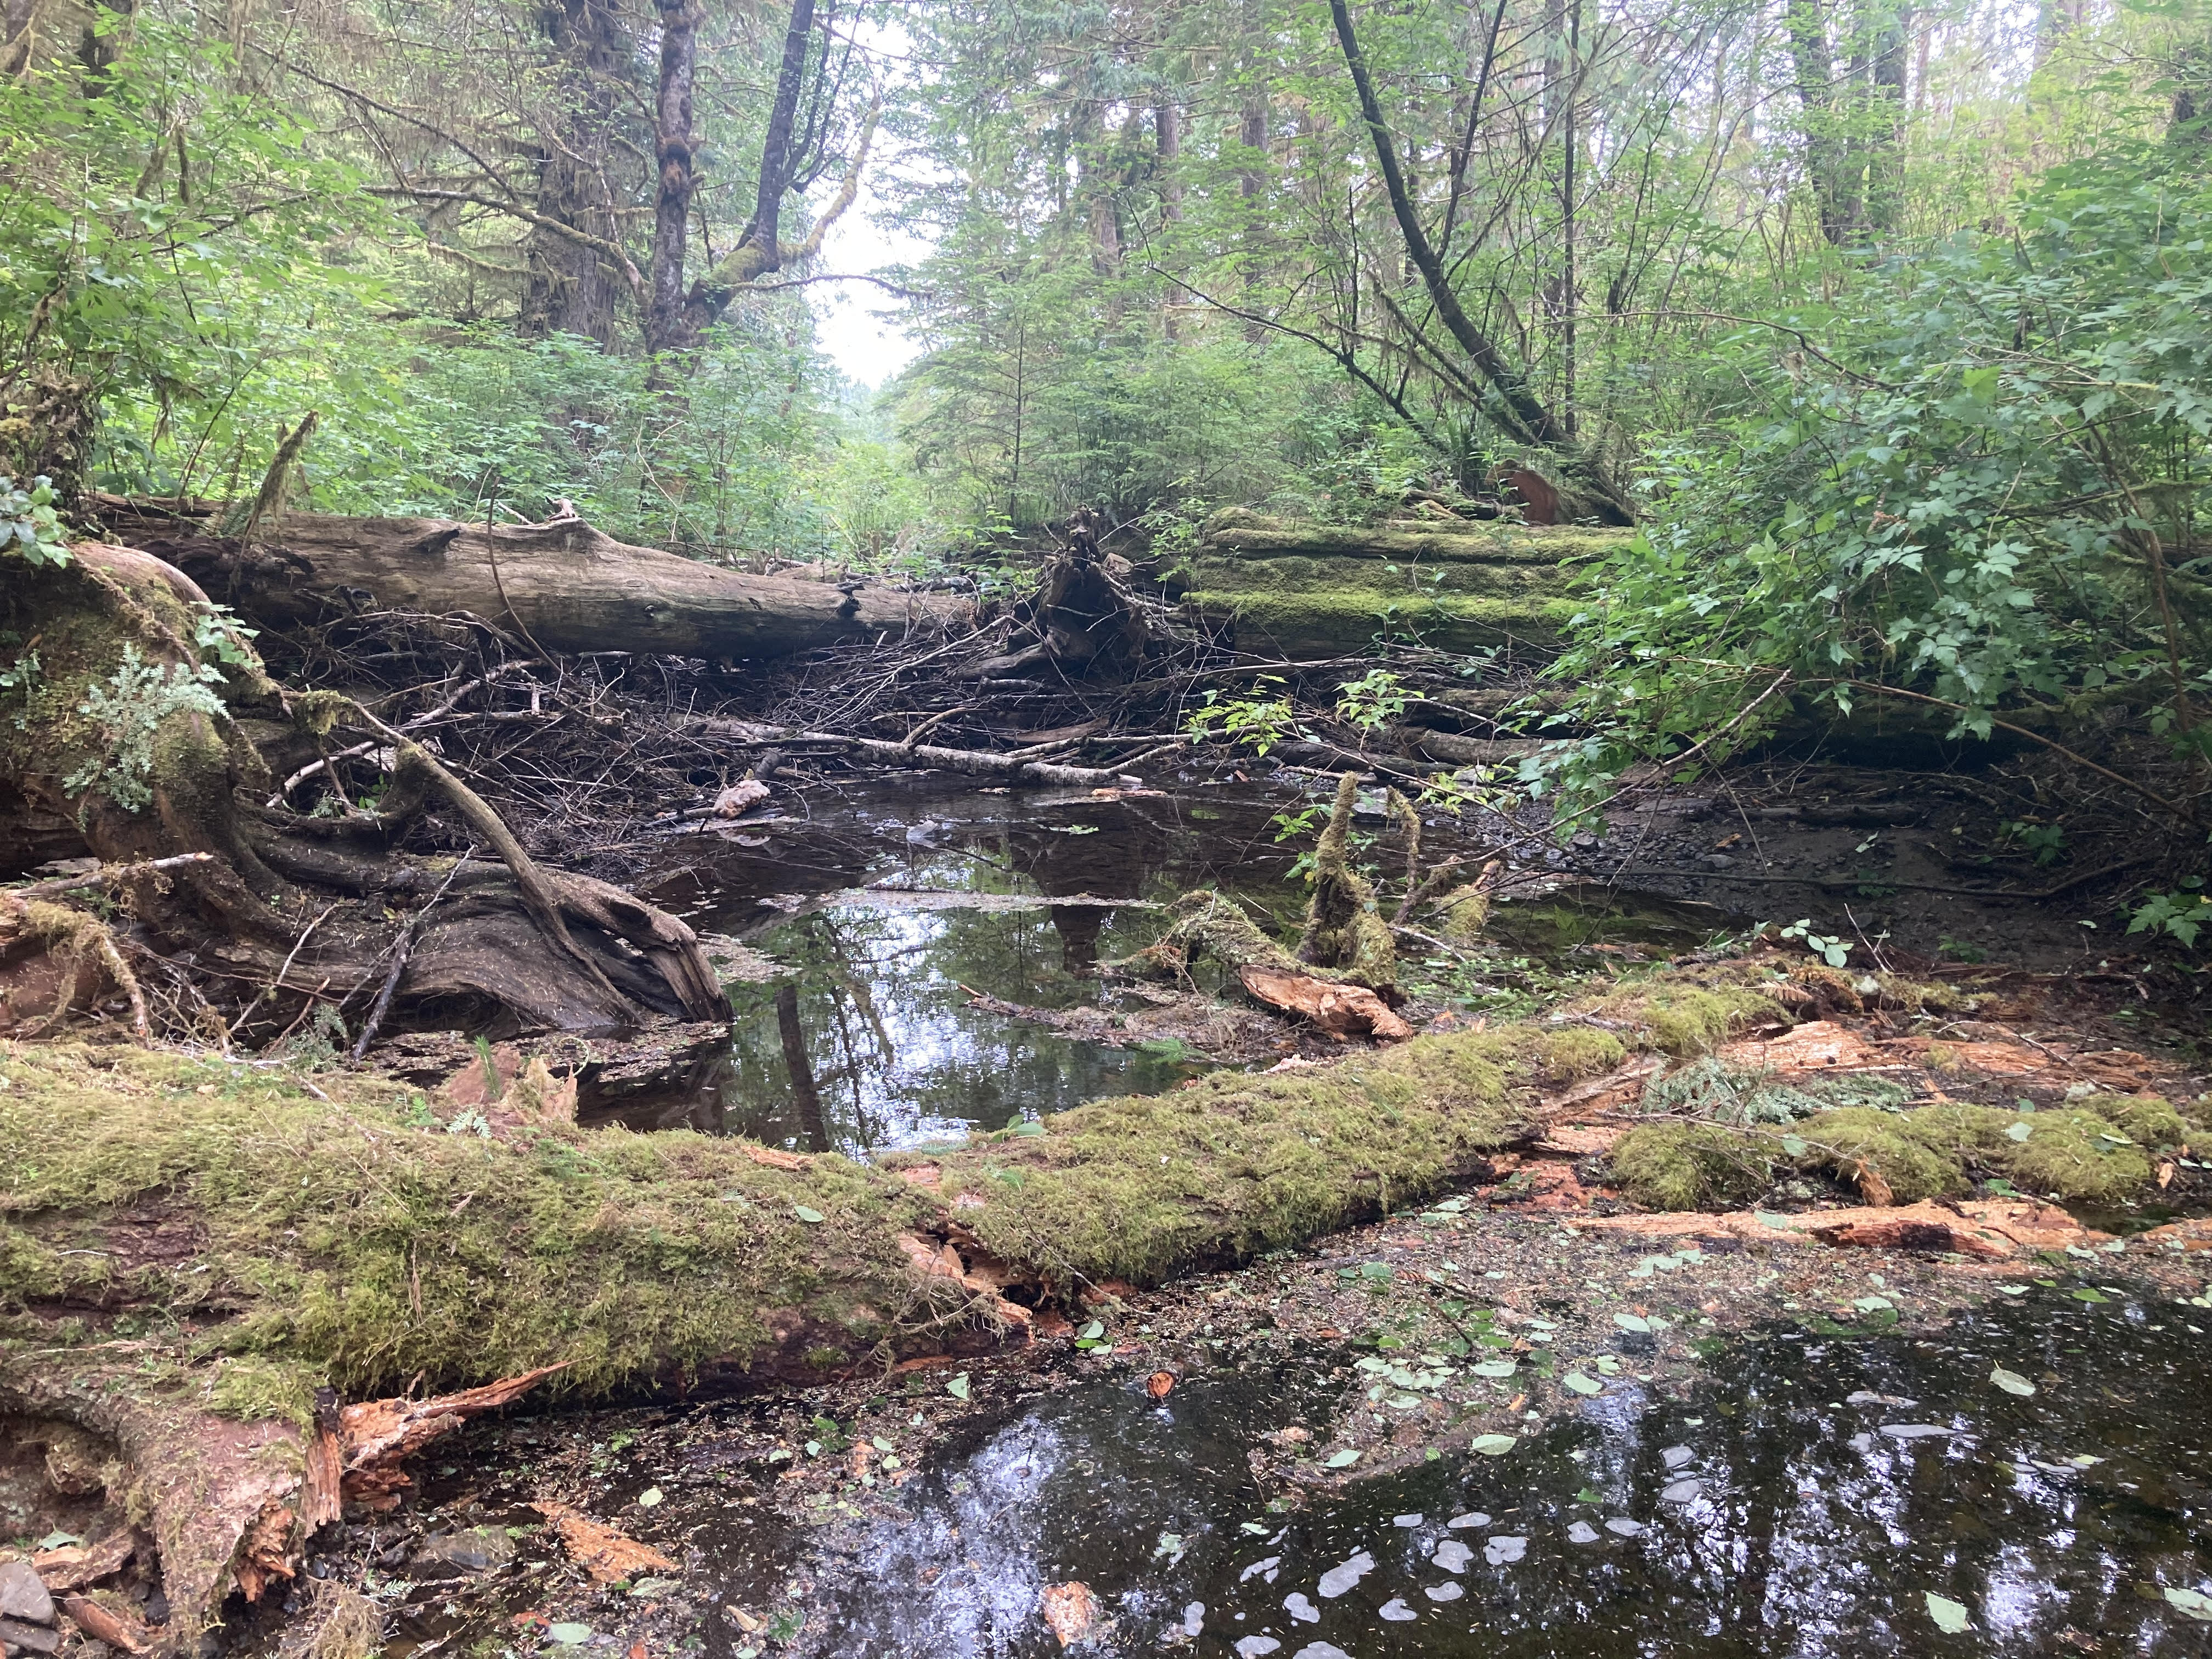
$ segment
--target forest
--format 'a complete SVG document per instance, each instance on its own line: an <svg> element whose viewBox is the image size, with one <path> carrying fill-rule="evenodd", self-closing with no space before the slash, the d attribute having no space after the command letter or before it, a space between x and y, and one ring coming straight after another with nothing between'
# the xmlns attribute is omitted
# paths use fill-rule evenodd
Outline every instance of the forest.
<svg viewBox="0 0 2212 1659"><path fill-rule="evenodd" d="M2200 1432L2212 1208L2212 9L2177 0L0 0L0 1659L878 1656L2193 1653L2212 1638L2212 1476Z"/></svg>

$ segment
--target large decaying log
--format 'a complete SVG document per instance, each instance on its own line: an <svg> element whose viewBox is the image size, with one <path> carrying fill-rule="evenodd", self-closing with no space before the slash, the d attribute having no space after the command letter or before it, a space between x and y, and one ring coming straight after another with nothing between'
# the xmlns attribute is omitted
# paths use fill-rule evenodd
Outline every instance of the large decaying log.
<svg viewBox="0 0 2212 1659"><path fill-rule="evenodd" d="M112 501L104 514L112 538L158 556L252 620L283 628L355 611L466 612L553 653L627 652L720 659L778 657L854 639L942 626L966 612L960 600L877 586L749 575L650 548L623 544L580 520L493 527L436 519L357 518L291 512L258 526L252 545L212 533L200 515L175 516Z"/></svg>

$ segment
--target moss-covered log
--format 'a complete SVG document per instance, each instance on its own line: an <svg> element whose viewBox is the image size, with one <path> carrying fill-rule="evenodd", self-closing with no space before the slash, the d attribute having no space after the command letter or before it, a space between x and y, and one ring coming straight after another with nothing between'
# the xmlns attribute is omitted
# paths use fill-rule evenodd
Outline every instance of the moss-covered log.
<svg viewBox="0 0 2212 1659"><path fill-rule="evenodd" d="M2030 1112L1967 1103L1939 1104L1903 1112L1860 1106L1833 1107L1783 1123L1741 1124L1695 1118L1670 1118L1632 1128L1613 1150L1613 1168L1627 1196L1650 1208L1676 1211L1710 1209L1755 1200L1787 1173L1817 1173L1857 1189L1873 1202L1905 1204L1968 1194L1976 1177L1997 1179L2038 1197L2094 1204L2112 1203L2150 1190L2159 1158L2173 1157L2209 1126L2193 1124L2160 1096L2094 1095L2059 1108Z"/></svg>
<svg viewBox="0 0 2212 1659"><path fill-rule="evenodd" d="M161 1464L167 1420L179 1459L244 1441L210 1424L252 1425L254 1467L283 1475L247 1525L234 1504L216 1532L268 1558L296 1534L317 1391L462 1387L560 1365L544 1387L583 1395L754 1387L886 1367L899 1356L974 1352L1023 1334L1036 1308L1283 1249L1433 1194L1542 1130L1547 1101L1620 1066L1633 1047L1701 1051L1744 1020L1779 1018L1747 971L1712 969L1700 981L1658 982L1541 1022L1415 1041L1328 1066L1260 1074L1218 1073L1165 1096L1101 1101L932 1157L911 1153L866 1167L831 1153L805 1158L689 1132L586 1131L533 1103L552 1088L441 1121L422 1096L389 1080L140 1049L0 1043L0 1413L75 1420L117 1443L136 1482ZM190 1509L196 1487L173 1483L168 1513ZM201 1566L192 1582L209 1597L222 1589Z"/></svg>
<svg viewBox="0 0 2212 1659"><path fill-rule="evenodd" d="M1168 578L1193 610L1232 626L1240 644L1273 647L1297 657L1363 652L1381 629L1413 634L1446 649L1471 650L1514 640L1547 649L1555 646L1577 605L1565 594L1567 573L1575 562L1621 546L1629 532L1491 525L1429 528L1341 526L1270 520L1239 510L1212 520L1197 546L1170 566Z"/></svg>

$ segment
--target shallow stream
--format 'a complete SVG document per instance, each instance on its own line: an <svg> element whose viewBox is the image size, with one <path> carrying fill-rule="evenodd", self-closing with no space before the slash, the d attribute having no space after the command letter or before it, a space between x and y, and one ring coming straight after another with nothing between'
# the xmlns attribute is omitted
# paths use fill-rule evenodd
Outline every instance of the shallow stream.
<svg viewBox="0 0 2212 1659"><path fill-rule="evenodd" d="M1232 894L1281 936L1295 939L1304 896L1291 867L1315 827L1284 836L1276 816L1307 811L1318 799L1290 787L1232 784L1174 792L1028 791L1012 793L874 785L809 817L694 838L645 884L647 894L739 954L726 969L763 976L734 987L732 1053L702 1095L639 1121L689 1123L800 1151L866 1152L955 1139L1115 1093L1158 1091L1217 1061L1253 1058L1249 1031L1241 1053L1220 1053L1158 1007L1161 997L1097 970L1158 938L1163 904L1200 885ZM1628 939L1676 951L1701 945L1729 921L1717 908L1620 895L1564 892L1501 907L1494 930L1497 950L1544 963ZM1053 1014L1096 1013L1086 1026L1021 1017L988 1000ZM1455 850L1441 828L1427 836L1431 860ZM1140 1017L1104 1042L1097 1029L1132 1013Z"/></svg>
<svg viewBox="0 0 2212 1659"><path fill-rule="evenodd" d="M1048 1589L1080 1583L1097 1609L1086 1651L1320 1659L1493 1655L2194 1654L2212 1644L2212 1457L2202 1391L2208 1315L2127 1291L2033 1285L1922 1340L1895 1334L1848 1340L1773 1328L1742 1343L1680 1398L1619 1388L1505 1446L1462 1447L1346 1487L1301 1492L1264 1476L1285 1431L1320 1433L1363 1377L1343 1349L1194 1366L1158 1400L1141 1373L1042 1381L957 1425L902 1487L878 1484L866 1506L817 1497L809 1526L791 1526L765 1505L779 1465L726 1456L752 1406L704 1407L653 1457L603 1463L594 1505L617 1513L650 1483L653 1536L687 1540L686 1590L708 1601L701 1631L714 1659L785 1651L887 1659L1038 1659L1061 1650L1042 1619ZM483 1449L525 1491L533 1480L513 1443ZM749 1634L722 1607L762 1609L775 1638Z"/></svg>

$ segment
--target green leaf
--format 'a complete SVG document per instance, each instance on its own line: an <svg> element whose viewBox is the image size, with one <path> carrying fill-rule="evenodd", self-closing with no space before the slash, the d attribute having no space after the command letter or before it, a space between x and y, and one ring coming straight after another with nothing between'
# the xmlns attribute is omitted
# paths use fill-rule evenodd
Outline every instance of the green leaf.
<svg viewBox="0 0 2212 1659"><path fill-rule="evenodd" d="M2022 1376L1998 1365L1991 1371L1989 1381L2008 1393L2023 1397L2033 1396L2037 1391L2036 1386Z"/></svg>
<svg viewBox="0 0 2212 1659"><path fill-rule="evenodd" d="M2033 1133L2033 1126L2026 1121L2016 1121L2008 1127L2005 1132L2008 1139L2015 1142L2023 1143L2029 1139Z"/></svg>
<svg viewBox="0 0 2212 1659"><path fill-rule="evenodd" d="M818 1224L823 1222L826 1218L823 1213L804 1205L794 1205L793 1212L802 1223Z"/></svg>
<svg viewBox="0 0 2212 1659"><path fill-rule="evenodd" d="M2074 1289L2070 1293L2073 1297L2086 1304L2104 1304L2112 1299L2088 1286L2081 1286Z"/></svg>
<svg viewBox="0 0 2212 1659"><path fill-rule="evenodd" d="M1602 1382L1580 1372L1571 1372L1562 1379L1564 1386L1578 1395L1590 1396L1601 1393L1604 1386Z"/></svg>
<svg viewBox="0 0 2212 1659"><path fill-rule="evenodd" d="M1358 1462L1361 1455L1359 1450L1353 1449L1344 1449L1333 1453L1324 1462L1324 1467L1331 1469L1348 1468Z"/></svg>
<svg viewBox="0 0 2212 1659"><path fill-rule="evenodd" d="M946 1391L951 1397L964 1401L970 1398L970 1384L969 1373L961 1373L951 1379L946 1385Z"/></svg>
<svg viewBox="0 0 2212 1659"><path fill-rule="evenodd" d="M2177 1610L2191 1619L2203 1622L2212 1622L2212 1597L2191 1589L2180 1587L2162 1587L2163 1598Z"/></svg>
<svg viewBox="0 0 2212 1659"><path fill-rule="evenodd" d="M664 1494L657 1486L648 1488L638 1496L636 1501L640 1506L648 1508L657 1506L664 1501Z"/></svg>
<svg viewBox="0 0 2212 1659"><path fill-rule="evenodd" d="M1972 1628L1967 1608L1962 1604L1931 1591L1924 1593L1927 1611L1939 1630L1947 1634L1960 1634Z"/></svg>
<svg viewBox="0 0 2212 1659"><path fill-rule="evenodd" d="M1618 1328L1627 1332L1644 1334L1650 1332L1653 1328L1651 1322L1645 1318L1627 1312L1617 1312L1613 1316L1613 1322Z"/></svg>
<svg viewBox="0 0 2212 1659"><path fill-rule="evenodd" d="M1472 1375L1489 1378L1506 1378L1514 1376L1518 1368L1517 1362L1507 1358L1481 1362L1468 1368Z"/></svg>
<svg viewBox="0 0 2212 1659"><path fill-rule="evenodd" d="M1602 1494L1592 1487L1586 1486L1575 1495L1574 1502L1589 1504L1601 1504L1604 1501Z"/></svg>
<svg viewBox="0 0 2212 1659"><path fill-rule="evenodd" d="M1097 1340L1103 1335L1105 1328L1102 1321L1094 1319L1087 1323L1079 1334L1080 1338L1087 1340Z"/></svg>
<svg viewBox="0 0 2212 1659"><path fill-rule="evenodd" d="M549 1625L546 1633L550 1641L562 1645L580 1645L589 1641L594 1633L590 1625L574 1622L560 1622Z"/></svg>
<svg viewBox="0 0 2212 1659"><path fill-rule="evenodd" d="M1512 1450L1517 1443L1518 1437L1498 1433L1491 1433L1475 1437L1469 1443L1471 1450L1480 1455L1493 1456L1502 1455Z"/></svg>

